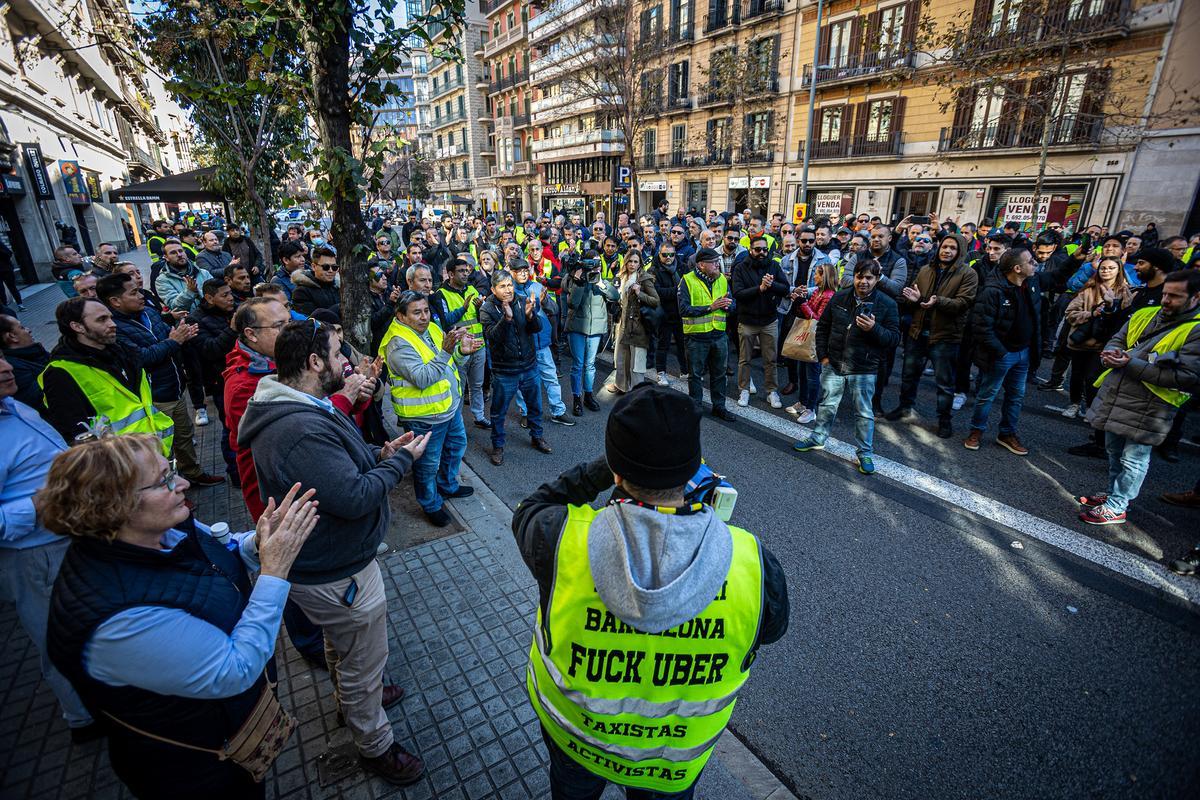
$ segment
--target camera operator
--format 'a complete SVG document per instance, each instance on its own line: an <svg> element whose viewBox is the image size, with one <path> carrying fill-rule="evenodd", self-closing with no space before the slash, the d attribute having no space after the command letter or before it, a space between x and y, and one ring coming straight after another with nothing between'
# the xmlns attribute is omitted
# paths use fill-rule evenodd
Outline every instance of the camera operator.
<svg viewBox="0 0 1200 800"><path fill-rule="evenodd" d="M601 276L601 264L595 250L587 250L581 260L573 262L562 283L562 293L566 300L567 312L566 333L572 356L571 379L574 416L582 416L584 406L593 411L600 411L600 404L594 399L595 361L601 339L608 331L609 324L608 303L619 301L619 294L616 288Z"/></svg>

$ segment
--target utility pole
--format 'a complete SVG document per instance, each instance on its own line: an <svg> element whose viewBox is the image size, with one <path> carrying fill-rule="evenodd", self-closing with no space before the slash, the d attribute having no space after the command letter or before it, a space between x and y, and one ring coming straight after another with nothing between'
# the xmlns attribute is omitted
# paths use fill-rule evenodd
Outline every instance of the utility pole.
<svg viewBox="0 0 1200 800"><path fill-rule="evenodd" d="M805 144L803 158L802 177L799 202L807 203L808 178L813 136L816 86L819 70L821 25L824 0L818 0L817 6L816 31L812 71L810 75L810 84Z"/></svg>

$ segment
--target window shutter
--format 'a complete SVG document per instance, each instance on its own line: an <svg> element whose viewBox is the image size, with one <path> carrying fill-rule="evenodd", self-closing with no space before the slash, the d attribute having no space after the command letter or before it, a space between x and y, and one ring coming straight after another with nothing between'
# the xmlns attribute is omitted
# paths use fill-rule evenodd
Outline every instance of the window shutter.
<svg viewBox="0 0 1200 800"><path fill-rule="evenodd" d="M649 39L650 29L650 12L648 9L641 12L640 19L640 39L643 44L647 43Z"/></svg>
<svg viewBox="0 0 1200 800"><path fill-rule="evenodd" d="M879 57L882 27L882 11L875 11L867 16L865 22L865 41L862 33L864 26L862 18L856 18L851 32L851 48L852 56L861 59L857 62L869 67L873 67L879 64Z"/></svg>
<svg viewBox="0 0 1200 800"><path fill-rule="evenodd" d="M864 19L862 16L855 16L852 21L850 26L849 49L846 64L852 67L862 64ZM872 16L878 16L879 12L875 12Z"/></svg>
<svg viewBox="0 0 1200 800"><path fill-rule="evenodd" d="M902 96L898 96L893 101L893 105L889 131L889 141L898 141L897 137L900 136L904 129L904 114L906 102L906 97Z"/></svg>
<svg viewBox="0 0 1200 800"><path fill-rule="evenodd" d="M991 19L992 0L975 0L971 24L971 34L972 38L984 35L989 27Z"/></svg>
<svg viewBox="0 0 1200 800"><path fill-rule="evenodd" d="M1021 93L1022 82L1016 82L1006 85L1009 91L1017 90L1017 98L1023 98L1025 109L1018 144L1022 146L1038 146L1041 142L1043 131L1043 124L1047 114L1054 111L1048 107L1053 100L1055 78L1048 76L1039 76L1031 81L1027 93ZM1007 102L1003 115L1006 120L1016 120L1021 111L1016 105L1017 99L1010 111ZM1012 123L1001 122L1003 126L1011 130Z"/></svg>
<svg viewBox="0 0 1200 800"><path fill-rule="evenodd" d="M973 87L966 87L958 90L956 100L955 109L951 132L951 140L956 141L966 135L971 123L971 116L977 93L977 89Z"/></svg>
<svg viewBox="0 0 1200 800"><path fill-rule="evenodd" d="M819 67L828 65L830 57L830 51L831 25L825 25L820 27L819 32L820 39L818 51L818 58L819 64L814 66L814 73Z"/></svg>
<svg viewBox="0 0 1200 800"><path fill-rule="evenodd" d="M766 143L770 150L774 140L774 131L775 113L773 109L767 113L766 128Z"/></svg>
<svg viewBox="0 0 1200 800"><path fill-rule="evenodd" d="M905 10L905 16L901 34L902 46L902 51L906 54L910 53L915 49L916 43L916 39L917 25L922 4L920 0L910 0Z"/></svg>
<svg viewBox="0 0 1200 800"><path fill-rule="evenodd" d="M1075 139L1086 142L1091 135L1093 127L1102 124L1104 107L1111 79L1111 68L1106 67L1093 69L1089 71L1080 105L1079 120L1075 127Z"/></svg>
<svg viewBox="0 0 1200 800"><path fill-rule="evenodd" d="M777 34L772 38L771 69L772 76L778 76L779 72L779 66L781 47L781 34Z"/></svg>
<svg viewBox="0 0 1200 800"><path fill-rule="evenodd" d="M681 65L680 87L681 91L680 97L685 98L689 96L689 63L686 59Z"/></svg>
<svg viewBox="0 0 1200 800"><path fill-rule="evenodd" d="M866 139L869 116L870 101L865 101L854 106L854 121L853 136L852 140L853 146L861 146Z"/></svg>

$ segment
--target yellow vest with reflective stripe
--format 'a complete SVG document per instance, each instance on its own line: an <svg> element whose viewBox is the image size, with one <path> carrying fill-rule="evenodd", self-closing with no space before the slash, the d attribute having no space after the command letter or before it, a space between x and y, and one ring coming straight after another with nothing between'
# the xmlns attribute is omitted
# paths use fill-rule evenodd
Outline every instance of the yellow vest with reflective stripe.
<svg viewBox="0 0 1200 800"><path fill-rule="evenodd" d="M599 258L601 265L601 277L609 281L613 280L614 276L622 271L624 262L624 254L617 253L613 262L609 262L606 256L601 254ZM614 270L612 266L614 262L618 267Z"/></svg>
<svg viewBox="0 0 1200 800"><path fill-rule="evenodd" d="M72 377L94 408L97 416L104 416L114 434L150 433L160 438L164 455L170 455L173 439L173 421L171 417L154 407L150 385L145 370L141 371L139 393L135 395L111 374L104 370L68 360L53 360L46 366L60 368ZM38 377L39 387L44 388L45 369Z"/></svg>
<svg viewBox="0 0 1200 800"><path fill-rule="evenodd" d="M570 248L574 253L581 254L583 250L583 244L581 240L576 239ZM558 253L562 253L567 251L569 246L566 240L558 242L556 248Z"/></svg>
<svg viewBox="0 0 1200 800"><path fill-rule="evenodd" d="M453 402L453 393L449 378L443 379L424 389L417 387L398 375L392 375L390 379L392 403L397 416L402 419L418 419L439 415L449 410ZM386 360L387 348L392 339L399 338L415 349L425 364L435 359L437 355L414 330L393 319L381 342L378 354ZM440 348L443 340L443 332L436 323L431 322L428 332L436 347ZM457 370L452 370L453 380L458 381Z"/></svg>
<svg viewBox="0 0 1200 800"><path fill-rule="evenodd" d="M1192 319L1194 320L1177 325L1156 342L1150 351L1155 357L1180 350L1191 332L1200 324L1200 312ZM1148 307L1139 310L1132 315L1127 325L1126 348L1131 349L1136 345L1145 331L1161 311L1161 307ZM1151 392L1164 401L1176 407L1180 407L1190 398L1191 394L1172 388L1161 387L1143 380L1143 385ZM1094 387L1099 388L1107 376L1112 372L1111 368L1102 372L1094 382Z"/></svg>
<svg viewBox="0 0 1200 800"><path fill-rule="evenodd" d="M688 288L692 306L711 306L715 298L724 297L728 291L728 281L724 275L719 275L715 280L711 289L693 272L689 272L684 275L684 280ZM726 309L711 309L706 315L698 317L682 317L682 326L685 335L703 334L712 331L724 331L726 327Z"/></svg>
<svg viewBox="0 0 1200 800"><path fill-rule="evenodd" d="M438 291L444 299L448 312L453 313L465 304L469 306L460 321L463 326L474 336L478 337L482 340L483 332L482 325L478 317L478 311L472 300L480 295L473 285L469 285L464 293L460 294L446 286L439 287Z"/></svg>
<svg viewBox="0 0 1200 800"><path fill-rule="evenodd" d="M647 634L630 627L609 612L595 590L588 554L588 531L597 511L588 506L570 506L565 527L556 549L554 580L546 616L538 611L526 683L533 708L552 740L569 756L591 772L615 783L666 793L681 792L694 783L731 716L739 689L748 677L763 608L763 569L758 541L746 531L731 527L733 551L730 568L718 596L696 617L661 633Z"/></svg>

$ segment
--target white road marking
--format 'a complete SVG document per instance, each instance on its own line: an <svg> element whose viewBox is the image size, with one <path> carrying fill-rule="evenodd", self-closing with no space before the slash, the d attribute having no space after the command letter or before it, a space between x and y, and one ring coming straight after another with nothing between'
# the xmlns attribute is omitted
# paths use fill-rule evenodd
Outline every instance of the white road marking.
<svg viewBox="0 0 1200 800"><path fill-rule="evenodd" d="M1186 602L1194 608L1200 607L1200 581L1177 576L1160 564L1039 517L885 457L873 455L877 477L882 476L1007 527ZM753 406L742 408L727 400L726 407L732 414L769 429L794 441L809 435L813 429ZM831 437L825 442L825 451L857 466L858 461L853 445ZM667 376L672 388L687 393L686 383L673 376Z"/></svg>

